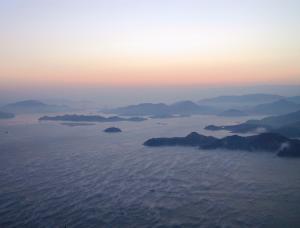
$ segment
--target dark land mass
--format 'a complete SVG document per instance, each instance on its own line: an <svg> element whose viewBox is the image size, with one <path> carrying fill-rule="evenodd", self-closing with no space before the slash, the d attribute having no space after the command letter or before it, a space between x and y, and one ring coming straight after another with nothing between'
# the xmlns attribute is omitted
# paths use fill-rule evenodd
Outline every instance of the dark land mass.
<svg viewBox="0 0 300 228"><path fill-rule="evenodd" d="M161 115L154 115L149 117L152 119L166 119L180 117L175 115L169 114L163 114Z"/></svg>
<svg viewBox="0 0 300 228"><path fill-rule="evenodd" d="M185 115L200 114L216 114L219 110L213 107L211 107L207 105L200 105L188 100L187 101L183 101L177 102L173 104L169 105L169 112L173 114Z"/></svg>
<svg viewBox="0 0 300 228"><path fill-rule="evenodd" d="M181 115L175 114L166 114L162 115L158 115L150 116L151 119L162 119L177 118L190 117L190 115L186 114L179 114Z"/></svg>
<svg viewBox="0 0 300 228"><path fill-rule="evenodd" d="M4 112L0 111L0 119L10 119L15 117L16 116L12 113Z"/></svg>
<svg viewBox="0 0 300 228"><path fill-rule="evenodd" d="M80 123L76 122L78 123L74 122L76 123L68 122L63 122L65 123L61 123L61 125L69 126L70 127L85 126L91 126L96 124L94 123Z"/></svg>
<svg viewBox="0 0 300 228"><path fill-rule="evenodd" d="M196 146L202 149L223 149L234 150L257 151L268 151L276 153L278 156L287 157L300 157L300 141L298 140L290 139L275 133L264 133L257 135L244 137L236 135L226 137L219 139L211 136L207 136L201 135L195 132L193 132L185 137L159 138L153 138L148 140L143 144L146 146L156 147L165 146Z"/></svg>
<svg viewBox="0 0 300 228"><path fill-rule="evenodd" d="M222 96L199 100L198 104L221 108L224 110L229 109L237 109L242 111L250 115L264 114L267 115L280 115L285 114L299 110L300 110L300 96L289 97L285 97L276 95L266 94L247 94L249 95L235 96Z"/></svg>
<svg viewBox="0 0 300 228"><path fill-rule="evenodd" d="M2 109L2 110L15 113L37 113L56 112L67 111L71 109L67 106L63 105L49 105L37 100L23 100L25 101L21 101L14 103L8 104L0 108Z"/></svg>
<svg viewBox="0 0 300 228"><path fill-rule="evenodd" d="M123 131L119 128L115 127L108 127L110 128L106 128L104 131L104 132L109 133L118 133Z"/></svg>
<svg viewBox="0 0 300 228"><path fill-rule="evenodd" d="M264 114L281 115L286 114L300 110L300 104L295 103L291 101L289 101L285 99L282 99L277 101L269 103L261 104L258 105L253 107L248 110L249 113L258 114Z"/></svg>
<svg viewBox="0 0 300 228"><path fill-rule="evenodd" d="M256 132L260 130L263 131L270 131L272 128L270 126L264 125L260 125L243 123L242 124L234 125L219 126L213 125L209 125L204 128L207 130L216 131L220 130L224 130L229 131L232 133L247 133Z"/></svg>
<svg viewBox="0 0 300 228"><path fill-rule="evenodd" d="M300 96L292 96L294 97L290 97L286 98L287 100L292 102L295 103L300 104Z"/></svg>
<svg viewBox="0 0 300 228"><path fill-rule="evenodd" d="M80 115L72 114L74 115L70 115L50 116L44 116L38 119L41 121L63 121L82 122L111 122L128 121L137 122L146 120L146 118L137 117L125 118L119 117L117 116L105 117L98 115Z"/></svg>
<svg viewBox="0 0 300 228"><path fill-rule="evenodd" d="M156 116L181 115L216 114L222 116L244 116L248 114L284 114L295 111L300 110L299 97L285 97L277 95L267 94L246 94L248 95L234 96L222 96L200 100L198 103L189 100L181 101L172 104L158 103L144 103L104 110L102 112L116 114L126 116Z"/></svg>
<svg viewBox="0 0 300 228"><path fill-rule="evenodd" d="M204 128L207 130L214 130L212 131L221 130L225 130L229 131L233 133L248 133L260 131L264 131L282 134L283 136L290 137L300 137L300 111L295 112L283 115L267 117L260 120L249 120L244 123L233 125L221 126L209 125Z"/></svg>
<svg viewBox="0 0 300 228"><path fill-rule="evenodd" d="M141 103L143 104L133 105L127 106L114 109L106 111L109 113L113 113L126 116L137 116L156 115L166 115L170 114L168 111L168 107L166 104L160 103L155 104L151 103Z"/></svg>
<svg viewBox="0 0 300 228"><path fill-rule="evenodd" d="M276 101L285 98L283 97L278 95L266 94L248 94L244 95L238 95L220 96L211 98L203 99L198 102L201 104L209 104L228 103L240 103L245 104L245 103L249 104L254 103L267 103Z"/></svg>
<svg viewBox="0 0 300 228"><path fill-rule="evenodd" d="M164 116L181 115L204 114L215 114L219 112L217 109L206 105L199 105L191 101L180 101L182 102L177 102L173 104L169 105L162 103L145 103L117 108L103 111L107 113L112 113L125 116Z"/></svg>
<svg viewBox="0 0 300 228"><path fill-rule="evenodd" d="M249 120L245 123L254 124L261 124L268 125L274 127L282 127L284 126L293 124L300 121L300 108L299 111L293 112L287 114L274 116L267 117L260 120Z"/></svg>
<svg viewBox="0 0 300 228"><path fill-rule="evenodd" d="M247 116L248 114L240 110L234 109L231 109L227 110L218 114L218 116L229 117L236 117Z"/></svg>

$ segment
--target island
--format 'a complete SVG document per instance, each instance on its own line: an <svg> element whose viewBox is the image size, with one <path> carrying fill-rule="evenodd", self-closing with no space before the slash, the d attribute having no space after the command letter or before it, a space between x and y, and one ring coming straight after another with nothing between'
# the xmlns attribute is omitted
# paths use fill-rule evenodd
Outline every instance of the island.
<svg viewBox="0 0 300 228"><path fill-rule="evenodd" d="M295 103L287 100L286 99L282 99L277 101L269 103L261 104L258 105L253 107L248 110L250 113L254 114L281 115L293 112L300 110L300 104Z"/></svg>
<svg viewBox="0 0 300 228"><path fill-rule="evenodd" d="M146 120L146 118L138 117L124 118L117 116L104 117L99 115L81 115L71 114L73 115L69 115L51 116L44 116L38 119L41 121L62 121L81 122L111 122L128 121L137 122Z"/></svg>
<svg viewBox="0 0 300 228"><path fill-rule="evenodd" d="M215 97L202 99L197 103L204 104L213 105L222 104L228 106L233 104L237 104L238 106L243 105L247 105L268 103L276 101L285 98L282 96L270 94L256 93L255 93L254 94L236 95L228 95Z"/></svg>
<svg viewBox="0 0 300 228"><path fill-rule="evenodd" d="M242 124L232 125L219 126L213 125L209 125L204 128L206 130L215 131L224 130L229 131L232 133L246 133L265 132L271 130L271 127L267 125L260 125L243 123Z"/></svg>
<svg viewBox="0 0 300 228"><path fill-rule="evenodd" d="M159 115L151 116L148 118L155 119L164 119L179 118L189 117L192 115L186 114L167 114L163 115Z"/></svg>
<svg viewBox="0 0 300 228"><path fill-rule="evenodd" d="M94 123L88 123L74 122L75 123L71 122L64 122L60 124L62 125L71 127L84 126L88 126L97 125Z"/></svg>
<svg viewBox="0 0 300 228"><path fill-rule="evenodd" d="M123 131L119 128L115 127L108 127L110 128L106 128L104 131L104 132L109 133L118 133Z"/></svg>
<svg viewBox="0 0 300 228"><path fill-rule="evenodd" d="M289 138L296 137L300 137L300 111L296 111L298 112L294 112L282 115L274 116L267 117L260 120L249 120L243 123L234 125L217 126L213 125L209 125L204 128L207 130L215 131L220 130L226 130L232 133L253 133L253 132L257 133L268 132L277 133Z"/></svg>
<svg viewBox="0 0 300 228"><path fill-rule="evenodd" d="M72 109L65 105L56 105L46 104L38 100L22 100L24 101L20 101L13 103L11 103L1 107L1 111L2 110L6 112L10 112L19 114L38 113L45 113L64 112L69 111Z"/></svg>
<svg viewBox="0 0 300 228"><path fill-rule="evenodd" d="M205 150L214 149L242 150L247 151L266 151L273 152L282 157L300 157L300 140L292 139L287 138L279 134L273 133L264 133L257 135L244 137L236 135L228 136L220 139L212 136L207 136L199 134L197 132L193 132L184 137L160 138L153 138L145 141L143 145L151 147L170 146L189 146L198 147Z"/></svg>
<svg viewBox="0 0 300 228"><path fill-rule="evenodd" d="M188 100L186 101L180 101L172 104L158 103L143 103L135 105L131 105L107 110L102 110L102 112L115 114L125 116L162 116L162 117L166 116L168 117L174 115L185 115L208 114L215 114L219 112L219 109L214 108L206 105L200 105Z"/></svg>
<svg viewBox="0 0 300 228"><path fill-rule="evenodd" d="M230 109L225 111L224 111L218 114L218 116L227 117L239 117L246 116L248 115L244 112L240 110L236 109Z"/></svg>
<svg viewBox="0 0 300 228"><path fill-rule="evenodd" d="M154 119L166 119L179 117L172 114L162 114L160 115L154 115L149 117L149 118Z"/></svg>

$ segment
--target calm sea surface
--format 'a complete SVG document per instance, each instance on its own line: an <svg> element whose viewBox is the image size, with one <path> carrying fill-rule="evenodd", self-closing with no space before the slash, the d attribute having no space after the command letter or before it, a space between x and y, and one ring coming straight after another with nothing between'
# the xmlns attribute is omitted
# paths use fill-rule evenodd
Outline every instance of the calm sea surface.
<svg viewBox="0 0 300 228"><path fill-rule="evenodd" d="M210 116L202 116L171 119L159 119L140 122L99 123L95 125L70 127L54 122L37 122L38 116L18 116L15 120L0 120L0 227L300 227L300 159L280 158L269 152L252 152L217 150L203 151L196 148L178 147L147 148L141 144L150 137L171 136L183 136L193 131L220 137L229 133L223 132L211 132L203 130L204 126L210 124L226 124L243 121L245 119L228 119ZM124 132L116 134L108 134L101 131L110 126L120 127Z"/></svg>

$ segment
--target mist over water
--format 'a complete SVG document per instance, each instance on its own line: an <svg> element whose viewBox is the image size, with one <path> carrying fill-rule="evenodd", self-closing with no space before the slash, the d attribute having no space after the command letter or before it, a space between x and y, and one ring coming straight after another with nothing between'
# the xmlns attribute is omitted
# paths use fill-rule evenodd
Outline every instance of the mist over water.
<svg viewBox="0 0 300 228"><path fill-rule="evenodd" d="M19 115L15 120L0 120L0 219L0 227L180 227L296 227L300 225L299 213L300 209L300 159L280 158L271 153L218 150L205 151L188 147L171 147L149 148L142 146L143 142L152 137L161 137L184 136L192 131L221 137L229 134L225 132L210 132L202 129L208 124L230 124L245 121L247 117L230 119L212 116L196 116L184 118L158 119L139 122L99 123L95 125L73 127L65 126L55 122L37 122L38 115ZM124 132L116 134L106 134L102 130L113 125L119 127Z"/></svg>
<svg viewBox="0 0 300 228"><path fill-rule="evenodd" d="M158 102L172 103L181 100L188 100L199 101L200 99L224 95L239 95L255 93L264 93L275 94L285 96L295 96L299 94L300 89L300 85L256 85L218 86L203 85L187 86L110 86L73 86L62 86L50 87L44 86L36 87L34 86L24 87L2 88L0 92L0 105L27 99L35 99L40 100L46 103L55 104L64 104L77 107L79 105L91 108L107 108L133 104L147 102L151 102L160 103Z"/></svg>

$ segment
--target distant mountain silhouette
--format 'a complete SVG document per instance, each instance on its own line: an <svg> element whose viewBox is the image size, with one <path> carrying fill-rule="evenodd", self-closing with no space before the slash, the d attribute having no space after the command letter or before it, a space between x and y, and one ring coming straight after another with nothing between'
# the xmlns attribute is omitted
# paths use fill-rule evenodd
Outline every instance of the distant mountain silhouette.
<svg viewBox="0 0 300 228"><path fill-rule="evenodd" d="M266 125L268 125L274 127L282 127L284 126L293 124L300 121L300 110L298 111L282 115L274 116L267 117L260 120L249 120L245 123L251 124Z"/></svg>
<svg viewBox="0 0 300 228"><path fill-rule="evenodd" d="M274 132L279 133L285 136L290 137L298 137L299 139L300 135L300 121L296 122L295 122L291 124L282 126L278 128L273 129L270 131Z"/></svg>
<svg viewBox="0 0 300 228"><path fill-rule="evenodd" d="M66 106L53 105L49 105L37 100L23 100L25 101L21 101L14 103L8 104L0 108L3 110L15 113L40 113L55 112L66 111L70 109Z"/></svg>
<svg viewBox="0 0 300 228"><path fill-rule="evenodd" d="M185 137L161 138L153 138L148 140L143 144L146 146L156 147L163 146L196 146L202 149L219 149L239 150L252 151L268 151L272 152L277 153L278 156L289 157L300 157L300 140L292 140L278 134L272 133L265 133L257 135L252 136L242 137L237 135L229 136L219 139L211 136L207 136L201 135L195 132L193 132Z"/></svg>
<svg viewBox="0 0 300 228"><path fill-rule="evenodd" d="M160 115L154 115L149 117L149 118L154 119L162 119L177 118L181 116L177 116L172 114L162 114Z"/></svg>
<svg viewBox="0 0 300 228"><path fill-rule="evenodd" d="M287 100L294 103L299 104L300 104L300 96L295 96L291 97L287 97L286 100Z"/></svg>
<svg viewBox="0 0 300 228"><path fill-rule="evenodd" d="M112 113L127 116L136 116L155 115L162 115L169 114L168 106L166 104L160 103L155 104L153 103L142 103L140 104L127 106L109 110L105 111L108 113Z"/></svg>
<svg viewBox="0 0 300 228"><path fill-rule="evenodd" d="M243 104L248 103L257 103L257 104L261 103L265 103L272 102L282 99L284 99L284 97L278 95L266 94L248 94L244 95L238 95L224 96L220 96L211 98L203 99L199 101L200 104L205 103L205 104L230 103L239 103Z"/></svg>
<svg viewBox="0 0 300 228"><path fill-rule="evenodd" d="M258 124L254 124L242 123L243 124L231 125L219 126L213 125L209 125L204 128L204 129L213 131L224 130L229 131L232 133L249 133L262 132L271 131L272 129L273 128L267 125Z"/></svg>
<svg viewBox="0 0 300 228"><path fill-rule="evenodd" d="M248 115L244 112L236 109L231 109L224 111L218 114L218 116L229 117L235 117L246 116Z"/></svg>
<svg viewBox="0 0 300 228"><path fill-rule="evenodd" d="M44 116L38 119L41 121L63 121L82 122L112 122L127 121L131 121L135 122L147 120L144 118L136 117L126 118L122 118L117 116L105 117L98 115L78 115L75 114L71 115L51 116Z"/></svg>
<svg viewBox="0 0 300 228"><path fill-rule="evenodd" d="M0 111L0 119L8 119L13 118L16 116L12 113L4 112Z"/></svg>
<svg viewBox="0 0 300 228"><path fill-rule="evenodd" d="M233 133L237 133L258 132L265 131L277 133L281 134L287 137L300 137L300 111L287 114L276 116L267 117L260 120L249 120L244 123L233 125L221 126L209 125L204 128L207 130L227 130Z"/></svg>
<svg viewBox="0 0 300 228"><path fill-rule="evenodd" d="M282 99L274 102L263 104L261 104L251 108L249 111L258 114L268 114L277 115L284 114L300 110L300 105L284 99Z"/></svg>
<svg viewBox="0 0 300 228"><path fill-rule="evenodd" d="M216 109L212 107L205 105L199 105L191 101L181 101L173 104L169 105L169 112L175 114L209 114L216 113Z"/></svg>
<svg viewBox="0 0 300 228"><path fill-rule="evenodd" d="M156 103L158 104L150 103L144 103L136 105L132 105L118 108L104 111L107 113L112 113L120 115L131 116L166 116L176 114L180 115L203 114L213 114L217 112L216 108L213 108L209 106L203 105L199 105L191 101L181 101L170 105L167 105L163 103Z"/></svg>
<svg viewBox="0 0 300 228"><path fill-rule="evenodd" d="M181 101L168 105L163 103L143 103L135 105L131 105L107 110L103 111L106 113L111 113L128 116L157 116L180 115L209 114L218 114L221 116L244 116L248 114L285 114L300 109L300 105L295 102L290 101L289 99L297 101L299 97L290 97L290 98L277 95L267 94L248 94L244 95L222 96L204 99L201 100L197 103L189 100Z"/></svg>

